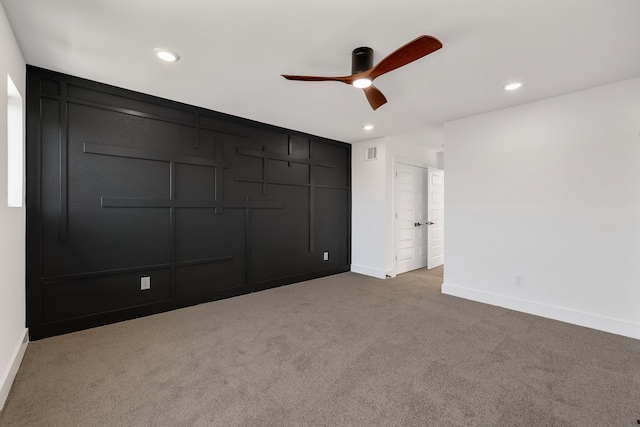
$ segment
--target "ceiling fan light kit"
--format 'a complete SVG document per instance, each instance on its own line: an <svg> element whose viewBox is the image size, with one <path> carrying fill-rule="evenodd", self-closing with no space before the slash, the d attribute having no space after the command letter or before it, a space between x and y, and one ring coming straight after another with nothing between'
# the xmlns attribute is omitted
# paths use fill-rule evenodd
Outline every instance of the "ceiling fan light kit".
<svg viewBox="0 0 640 427"><path fill-rule="evenodd" d="M355 80L352 84L354 87L363 89L368 87L371 86L372 82L370 79L363 78L361 79Z"/></svg>
<svg viewBox="0 0 640 427"><path fill-rule="evenodd" d="M360 47L353 50L352 55L352 75L339 77L317 76L281 75L286 79L304 81L338 81L363 89L371 107L375 110L387 102L385 96L372 84L374 79L380 76L403 66L434 52L442 47L442 43L433 36L422 35L389 54L375 66L373 66L373 50L368 47Z"/></svg>

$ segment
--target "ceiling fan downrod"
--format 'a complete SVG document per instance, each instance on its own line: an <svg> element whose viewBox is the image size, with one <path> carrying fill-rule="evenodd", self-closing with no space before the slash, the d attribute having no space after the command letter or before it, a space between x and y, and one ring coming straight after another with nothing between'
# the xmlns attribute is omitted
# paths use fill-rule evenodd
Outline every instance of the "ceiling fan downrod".
<svg viewBox="0 0 640 427"><path fill-rule="evenodd" d="M352 50L352 75L371 69L373 66L373 49L366 47L360 47Z"/></svg>

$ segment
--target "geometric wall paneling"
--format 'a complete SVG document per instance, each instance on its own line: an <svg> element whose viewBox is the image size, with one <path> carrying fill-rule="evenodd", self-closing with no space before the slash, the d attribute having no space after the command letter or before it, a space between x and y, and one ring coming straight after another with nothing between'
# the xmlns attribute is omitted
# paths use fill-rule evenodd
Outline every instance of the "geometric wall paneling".
<svg viewBox="0 0 640 427"><path fill-rule="evenodd" d="M173 282L181 285L174 290L177 297L242 285L246 283L245 265L241 257L245 257L244 244L246 239L238 239L237 232L229 235L229 230L246 228L244 224L229 224L230 212L212 222L212 214L222 214L224 209L278 209L283 204L276 202L227 201L216 199L223 194L222 185L222 169L228 168L228 163L222 160L200 157L194 157L120 147L84 143L84 152L88 153L169 163L170 179L171 184L167 190L168 199L158 199L104 197L100 199L102 208L170 208L171 234L175 236L176 242L171 258ZM192 196L207 189L208 183L213 185L208 194L201 194L200 199ZM242 220L247 221L243 212Z"/></svg>
<svg viewBox="0 0 640 427"><path fill-rule="evenodd" d="M42 319L44 323L76 318L98 312L106 312L130 306L170 300L170 268L155 268L115 274L104 274L93 276L65 279L64 286L54 280L45 281L42 286L43 301L42 314ZM128 285L132 282L139 281L140 276L150 277L153 284L152 288L145 292Z"/></svg>
<svg viewBox="0 0 640 427"><path fill-rule="evenodd" d="M300 186L308 188L309 236L309 252L315 253L315 215L316 209L315 205L316 201L315 193L317 188L316 181L316 168L320 167L333 169L337 168L332 161L319 160L314 157L314 141L310 139L306 141L308 156L304 157L292 155L295 138L300 142L300 138L290 137L288 145L288 153L284 154L265 151L265 146L260 150L245 148L238 148L237 152L241 155L257 157L262 158L262 179L237 178L237 181L259 183L262 185L262 195L268 195L268 185ZM289 169L296 165L304 165L304 181L298 181L279 179L276 174L270 173L272 168L268 167L274 162L281 167L285 163ZM273 179L271 175L276 175Z"/></svg>
<svg viewBox="0 0 640 427"><path fill-rule="evenodd" d="M350 270L350 145L292 131L28 66L27 71L27 319L31 340ZM141 278L150 277L151 289L141 290ZM324 262L321 251L330 251L329 260Z"/></svg>
<svg viewBox="0 0 640 427"><path fill-rule="evenodd" d="M319 258L317 254L309 253L309 189L301 186L288 186L270 185L269 191L271 196L283 201L283 209L278 211L274 210L264 210L251 212L251 230L256 231L261 229L260 233L252 233L251 255L252 279L259 282L297 275L309 271L312 266L311 257Z"/></svg>

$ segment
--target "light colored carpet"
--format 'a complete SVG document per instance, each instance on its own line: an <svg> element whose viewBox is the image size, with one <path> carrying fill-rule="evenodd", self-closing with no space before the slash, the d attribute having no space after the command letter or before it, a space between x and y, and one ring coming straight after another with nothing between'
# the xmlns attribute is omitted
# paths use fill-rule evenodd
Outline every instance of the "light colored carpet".
<svg viewBox="0 0 640 427"><path fill-rule="evenodd" d="M383 282L351 272L30 343L0 420L2 426L485 426L632 426L640 416L640 341L507 310L440 294L443 269L414 271Z"/></svg>

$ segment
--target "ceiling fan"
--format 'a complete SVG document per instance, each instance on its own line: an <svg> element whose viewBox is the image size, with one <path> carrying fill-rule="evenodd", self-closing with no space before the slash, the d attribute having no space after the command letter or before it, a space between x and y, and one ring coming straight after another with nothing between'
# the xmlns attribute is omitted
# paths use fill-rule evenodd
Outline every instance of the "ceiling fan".
<svg viewBox="0 0 640 427"><path fill-rule="evenodd" d="M433 36L422 35L394 51L383 59L377 65L373 66L373 50L368 47L355 48L352 53L352 74L348 76L329 77L317 76L283 75L284 79L306 81L339 81L363 89L371 107L375 110L387 102L385 96L372 83L375 78L408 64L429 54L441 48L443 44Z"/></svg>

